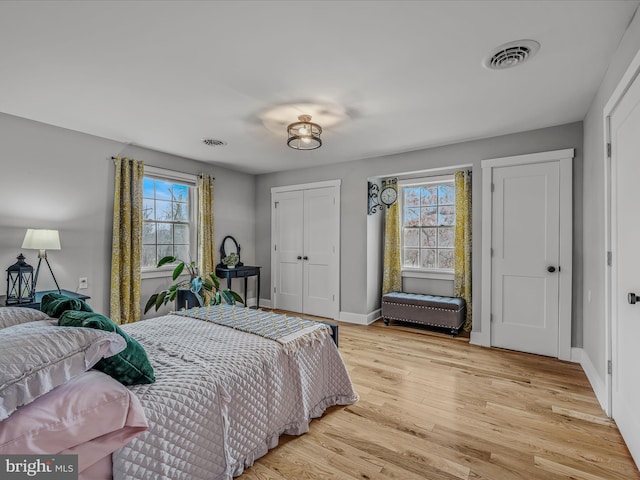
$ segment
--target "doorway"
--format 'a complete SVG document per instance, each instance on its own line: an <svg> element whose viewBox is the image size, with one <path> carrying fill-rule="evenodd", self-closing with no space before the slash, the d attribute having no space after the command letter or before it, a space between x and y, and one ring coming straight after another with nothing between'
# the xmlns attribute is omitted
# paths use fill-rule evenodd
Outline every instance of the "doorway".
<svg viewBox="0 0 640 480"><path fill-rule="evenodd" d="M305 314L337 319L339 315L339 262L340 254L339 243L340 181L334 181L272 188L272 268L273 302L274 308Z"/></svg>
<svg viewBox="0 0 640 480"><path fill-rule="evenodd" d="M472 335L472 342L569 360L571 355L572 215L572 169L573 149L555 151L486 160L482 161L483 181L483 285L481 327L480 334Z"/></svg>
<svg viewBox="0 0 640 480"><path fill-rule="evenodd" d="M610 234L611 264L610 275L611 295L610 300L611 354L608 367L610 378L610 414L615 421L636 463L640 465L640 417L637 406L640 401L640 385L637 381L637 367L640 357L636 344L640 334L640 259L638 253L640 242L640 228L636 220L637 206L640 201L640 193L638 189L640 144L640 80L636 77L614 105L608 118L609 134L609 150Z"/></svg>

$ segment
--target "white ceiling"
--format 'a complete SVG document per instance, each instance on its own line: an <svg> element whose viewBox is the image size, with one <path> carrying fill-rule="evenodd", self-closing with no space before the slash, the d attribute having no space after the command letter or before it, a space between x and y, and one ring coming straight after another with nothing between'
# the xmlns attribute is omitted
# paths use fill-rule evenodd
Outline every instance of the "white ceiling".
<svg viewBox="0 0 640 480"><path fill-rule="evenodd" d="M637 7L638 1L225 1L72 1L16 2L0 1L0 111L34 120L248 172L263 173L371 157L582 120L606 70L609 61ZM344 119L323 131L323 147L313 151L294 151L286 146L286 124L297 118L284 119L281 131L261 122L266 111L282 104L317 103L344 110ZM514 69L490 72L481 62L498 45L519 39L535 39L542 45L534 59ZM228 145L213 148L200 143L206 137L224 140ZM323 125L321 112L312 119Z"/></svg>

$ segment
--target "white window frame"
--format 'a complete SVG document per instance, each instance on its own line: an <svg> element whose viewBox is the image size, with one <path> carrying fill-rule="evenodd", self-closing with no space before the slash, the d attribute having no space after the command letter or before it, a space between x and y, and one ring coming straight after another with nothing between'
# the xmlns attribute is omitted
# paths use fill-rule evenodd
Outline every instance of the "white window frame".
<svg viewBox="0 0 640 480"><path fill-rule="evenodd" d="M191 219L189 232L190 236L190 247L189 249L191 258L197 262L198 244L197 246L198 232L198 178L196 175L145 165L144 168L144 177L145 177L188 185L190 194L190 217ZM167 265L160 268L154 267L141 267L141 279L151 278L171 277L175 267L171 265Z"/></svg>
<svg viewBox="0 0 640 480"><path fill-rule="evenodd" d="M404 245L404 238L402 230L404 226L404 195L402 190L406 187L419 186L432 184L449 183L454 181L454 174L447 174L445 175L419 177L421 178L401 179L398 180L398 189L399 187L398 198L401 218L399 223L401 243L400 246L400 254L402 259ZM448 280L454 280L454 269L428 269L419 267L415 268L406 267L402 264L401 269L402 277Z"/></svg>

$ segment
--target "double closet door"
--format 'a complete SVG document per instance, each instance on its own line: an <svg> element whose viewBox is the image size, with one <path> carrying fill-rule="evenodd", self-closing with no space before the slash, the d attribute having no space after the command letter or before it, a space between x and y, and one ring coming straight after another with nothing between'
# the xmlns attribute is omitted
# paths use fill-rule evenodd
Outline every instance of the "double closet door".
<svg viewBox="0 0 640 480"><path fill-rule="evenodd" d="M322 183L272 189L272 277L274 308L305 314L334 318L338 318L339 304L339 182L323 182Z"/></svg>

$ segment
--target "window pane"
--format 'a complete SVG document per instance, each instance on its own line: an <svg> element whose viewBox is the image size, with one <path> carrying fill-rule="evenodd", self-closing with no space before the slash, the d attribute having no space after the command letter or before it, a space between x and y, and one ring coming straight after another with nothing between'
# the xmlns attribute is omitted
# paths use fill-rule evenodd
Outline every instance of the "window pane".
<svg viewBox="0 0 640 480"><path fill-rule="evenodd" d="M455 204L455 188L453 183L448 183L446 184L441 184L438 186L439 190L439 205L450 204Z"/></svg>
<svg viewBox="0 0 640 480"><path fill-rule="evenodd" d="M156 220L161 221L172 221L173 217L172 210L172 203L169 201L160 201L156 200Z"/></svg>
<svg viewBox="0 0 640 480"><path fill-rule="evenodd" d="M426 226L437 226L437 207L423 207L421 210L421 225Z"/></svg>
<svg viewBox="0 0 640 480"><path fill-rule="evenodd" d="M188 207L186 203L182 203L172 202L173 214L173 221L179 221L186 222L189 220L188 215Z"/></svg>
<svg viewBox="0 0 640 480"><path fill-rule="evenodd" d="M164 223L157 223L157 243L160 245L171 245L173 242L173 225ZM172 255L171 251L168 255Z"/></svg>
<svg viewBox="0 0 640 480"><path fill-rule="evenodd" d="M156 224L153 222L143 222L143 244L150 245L156 245ZM155 254L155 248L154 250L154 256Z"/></svg>
<svg viewBox="0 0 640 480"><path fill-rule="evenodd" d="M160 180L155 180L155 198L161 200L166 200L170 201L172 198L172 188L173 184L171 183Z"/></svg>
<svg viewBox="0 0 640 480"><path fill-rule="evenodd" d="M188 225L176 224L174 227L174 244L189 244L190 234Z"/></svg>
<svg viewBox="0 0 640 480"><path fill-rule="evenodd" d="M404 202L405 206L410 207L418 207L420 203L420 187L407 187L403 189L404 193Z"/></svg>
<svg viewBox="0 0 640 480"><path fill-rule="evenodd" d="M143 245L142 250L141 267L156 267L157 263L156 256L156 248L155 244L153 245Z"/></svg>
<svg viewBox="0 0 640 480"><path fill-rule="evenodd" d="M403 266L415 268L419 267L419 263L420 249L404 249L404 255Z"/></svg>
<svg viewBox="0 0 640 480"><path fill-rule="evenodd" d="M159 260L166 256L173 256L173 249L172 245L158 245L157 250L158 260Z"/></svg>
<svg viewBox="0 0 640 480"><path fill-rule="evenodd" d="M438 195L438 190L437 186L432 186L428 187L422 187L421 190L422 196L421 201L421 205L426 206L433 206L437 205Z"/></svg>
<svg viewBox="0 0 640 480"><path fill-rule="evenodd" d="M150 178L145 177L144 179L143 177L143 197L153 199L154 197L154 180Z"/></svg>
<svg viewBox="0 0 640 480"><path fill-rule="evenodd" d="M176 245L174 248L174 256L181 260L188 262L190 261L190 258L189 245Z"/></svg>
<svg viewBox="0 0 640 480"><path fill-rule="evenodd" d="M409 208L405 209L404 222L404 226L420 226L420 208Z"/></svg>
<svg viewBox="0 0 640 480"><path fill-rule="evenodd" d="M171 198L175 201L182 202L186 202L188 198L187 199L188 191L188 187L185 185L177 184L173 184L172 188L173 198Z"/></svg>
<svg viewBox="0 0 640 480"><path fill-rule="evenodd" d="M437 246L436 242L436 238L437 228L422 228L421 242L420 246L424 248L425 247L431 247L433 248Z"/></svg>
<svg viewBox="0 0 640 480"><path fill-rule="evenodd" d="M455 206L444 206L438 208L438 225L455 225Z"/></svg>
<svg viewBox="0 0 640 480"><path fill-rule="evenodd" d="M455 231L455 227L442 227L438 229L438 247L443 248L453 248L454 246Z"/></svg>
<svg viewBox="0 0 640 480"><path fill-rule="evenodd" d="M143 220L153 220L155 219L155 215L154 200L152 199L143 199Z"/></svg>
<svg viewBox="0 0 640 480"><path fill-rule="evenodd" d="M419 247L419 238L420 230L417 228L404 228L404 247Z"/></svg>
<svg viewBox="0 0 640 480"><path fill-rule="evenodd" d="M438 250L438 267L442 269L454 269L454 257L452 249L447 249L445 250Z"/></svg>
<svg viewBox="0 0 640 480"><path fill-rule="evenodd" d="M433 269L436 268L436 249L425 249L421 251L421 264L423 268Z"/></svg>

